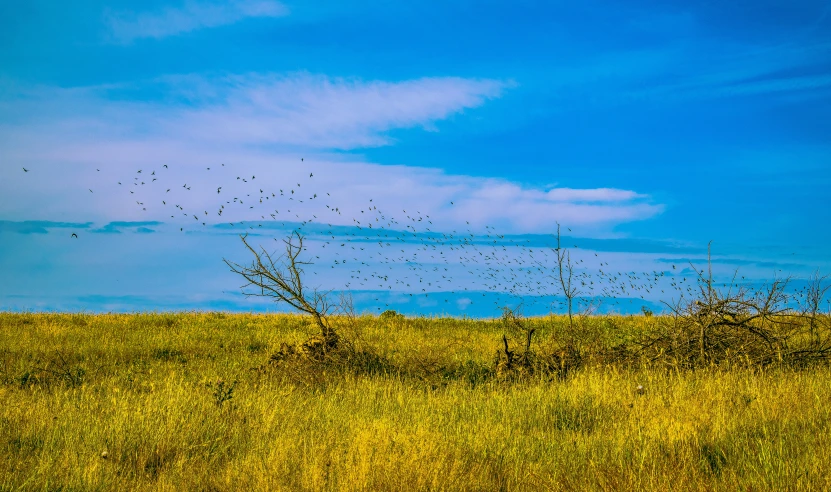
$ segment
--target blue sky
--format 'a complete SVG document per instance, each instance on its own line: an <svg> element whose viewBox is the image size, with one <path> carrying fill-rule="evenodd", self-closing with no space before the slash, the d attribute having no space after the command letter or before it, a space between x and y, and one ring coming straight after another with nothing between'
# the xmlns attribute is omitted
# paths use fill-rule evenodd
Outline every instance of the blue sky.
<svg viewBox="0 0 831 492"><path fill-rule="evenodd" d="M393 306L407 312L490 315L506 295L549 303L557 289L528 289L451 248L466 233L504 263L538 267L520 274L543 285L550 258L542 256L559 221L587 279L605 272L666 272L666 279L705 257L707 241L712 241L719 276L737 269L751 281L830 270L831 177L831 1L748 2L288 2L245 0L168 2L7 2L0 5L0 253L0 308L93 310L174 309L264 309L265 305L243 297L221 258L246 260L237 234L248 229L264 245L301 226L318 261L309 274L320 288L354 291L366 311ZM365 238L367 224L377 218L376 230L412 232L398 257ZM360 274L323 240L333 235L349 244L368 243L350 259L365 263ZM624 294L633 302L657 302L671 293L670 288ZM428 249L442 250L441 261L424 256ZM357 281L383 272L384 282ZM472 308L473 291L486 300Z"/></svg>

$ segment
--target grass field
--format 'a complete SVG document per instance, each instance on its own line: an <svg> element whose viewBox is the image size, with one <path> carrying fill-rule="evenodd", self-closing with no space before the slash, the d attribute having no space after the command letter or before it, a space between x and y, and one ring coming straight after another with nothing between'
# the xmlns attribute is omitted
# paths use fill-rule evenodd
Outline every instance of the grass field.
<svg viewBox="0 0 831 492"><path fill-rule="evenodd" d="M773 365L766 368L720 366L695 370L640 364L588 363L562 377L499 378L492 369L505 327L498 321L358 317L362 343L374 356L358 364L269 364L269 358L285 342L298 343L315 334L306 317L283 315L238 315L211 313L108 315L0 314L0 490L772 490L831 490L831 368L824 362L799 371ZM639 316L583 318L581 326L606 345L618 344L663 319ZM538 327L534 345L542 348L567 322L561 317L532 320Z"/></svg>

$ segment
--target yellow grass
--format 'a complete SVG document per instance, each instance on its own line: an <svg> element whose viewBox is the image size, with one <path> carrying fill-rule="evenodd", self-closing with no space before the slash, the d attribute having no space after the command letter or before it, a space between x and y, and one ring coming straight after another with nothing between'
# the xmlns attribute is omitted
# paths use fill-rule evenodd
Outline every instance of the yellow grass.
<svg viewBox="0 0 831 492"><path fill-rule="evenodd" d="M0 314L0 490L710 490L831 490L831 370L827 365L796 372L787 369L674 371L659 369L594 366L578 370L564 380L507 382L491 378L480 384L440 375L417 377L419 367L458 367L467 363L487 368L501 342L502 327L497 321L360 319L366 343L397 367L410 368L411 376L325 370L308 377L257 370L284 341L298 342L310 335L308 320L295 316L201 314L69 315ZM616 319L617 330L643 329L642 317Z"/></svg>

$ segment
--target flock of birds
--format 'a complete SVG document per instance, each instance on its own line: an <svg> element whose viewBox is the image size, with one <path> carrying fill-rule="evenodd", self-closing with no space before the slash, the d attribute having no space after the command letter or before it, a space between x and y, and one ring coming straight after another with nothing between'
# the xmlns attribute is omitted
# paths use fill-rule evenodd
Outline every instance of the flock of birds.
<svg viewBox="0 0 831 492"><path fill-rule="evenodd" d="M176 178L167 164L155 169L139 169L113 183L120 195L142 213L152 214L165 209L183 233L193 231L195 227L221 232L232 231L260 236L275 235L276 229L304 234L308 258L315 266L314 275L325 275L326 267L349 273L343 290L397 293L410 297L427 297L441 293L463 293L475 304L477 296L498 305L487 293L503 293L521 300L550 298L562 294L557 266L557 252L552 241L546 243L523 236L500 235L495 228L488 225L476 232L470 224L447 231L433 224L434 217L416 210L382 208L372 197L367 197L351 218L345 215L344 206L336 203L329 192L316 189L314 171L308 170L308 177L272 189L254 174L236 173L223 163L218 166L225 177L234 175L233 183L212 183L209 193L204 178L191 176L190 182L171 182ZM601 299L611 309L624 303L645 302L695 295L697 272L689 269L645 272L621 271L600 258L597 252L580 250L576 245L570 244L572 284L577 300ZM205 167L203 173L217 173L217 168ZM205 196L213 196L210 207L205 205ZM190 200L195 187L200 200ZM72 232L71 239L79 239L78 232ZM375 301L385 303L381 295Z"/></svg>

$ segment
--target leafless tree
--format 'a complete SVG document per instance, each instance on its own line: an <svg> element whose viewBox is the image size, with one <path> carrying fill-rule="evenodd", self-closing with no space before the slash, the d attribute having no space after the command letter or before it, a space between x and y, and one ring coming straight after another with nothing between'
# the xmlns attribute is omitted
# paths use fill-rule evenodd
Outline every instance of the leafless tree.
<svg viewBox="0 0 831 492"><path fill-rule="evenodd" d="M831 289L831 284L827 283L828 275L822 276L818 270L808 279L808 283L805 289L801 304L803 314L808 318L811 338L816 341L818 324L822 318L821 307L823 301L829 289Z"/></svg>
<svg viewBox="0 0 831 492"><path fill-rule="evenodd" d="M566 248L562 247L561 242L560 224L557 222L556 245L555 251L557 262L557 278L564 296L566 297L569 322L569 329L573 329L573 301L580 293L577 287L572 283L574 271L573 264L570 257L570 251Z"/></svg>
<svg viewBox="0 0 831 492"><path fill-rule="evenodd" d="M335 307L328 299L328 292L322 292L315 289L306 289L303 284L303 267L312 263L300 260L300 255L304 250L303 243L304 237L295 230L288 238L284 239L285 253L277 257L263 248L256 249L247 242L247 234L240 236L243 243L254 256L252 263L247 266L224 259L231 271L242 276L248 283L242 286L243 294L247 296L269 297L278 302L284 302L300 312L310 315L319 329L326 348L333 348L337 346L338 336L328 318Z"/></svg>

